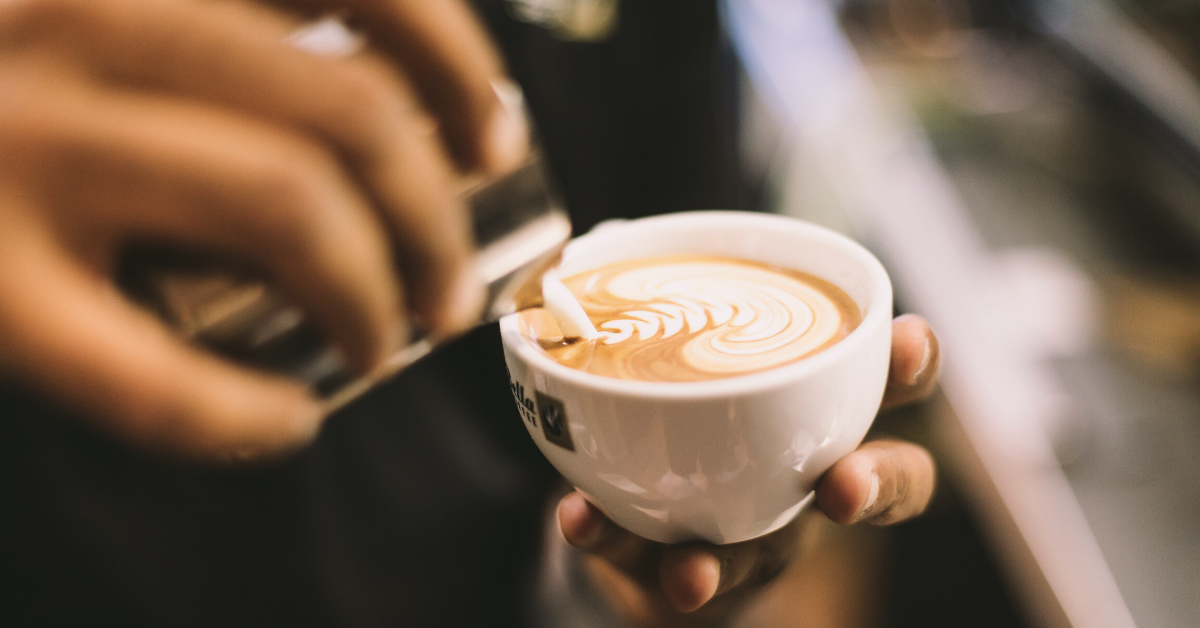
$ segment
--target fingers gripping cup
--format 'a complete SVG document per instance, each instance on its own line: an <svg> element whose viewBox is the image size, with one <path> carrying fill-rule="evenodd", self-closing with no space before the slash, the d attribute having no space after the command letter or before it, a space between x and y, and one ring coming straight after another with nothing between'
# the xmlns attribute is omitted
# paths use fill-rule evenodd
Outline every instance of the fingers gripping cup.
<svg viewBox="0 0 1200 628"><path fill-rule="evenodd" d="M642 537L668 543L702 540L723 545L767 534L790 522L811 500L815 484L827 468L859 445L879 408L886 382L891 342L892 290L883 267L867 250L842 235L802 221L772 215L715 211L683 213L605 224L569 244L558 273L581 299L601 335L563 352L547 345L525 315L512 315L500 320L504 349L514 395L527 429L548 460L614 522ZM641 300L617 312L622 299Z"/></svg>

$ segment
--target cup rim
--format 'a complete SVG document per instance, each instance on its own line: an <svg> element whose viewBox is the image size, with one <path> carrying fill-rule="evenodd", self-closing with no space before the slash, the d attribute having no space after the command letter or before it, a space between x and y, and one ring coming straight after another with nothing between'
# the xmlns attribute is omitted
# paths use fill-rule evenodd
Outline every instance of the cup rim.
<svg viewBox="0 0 1200 628"><path fill-rule="evenodd" d="M775 231L791 231L800 236L834 245L861 264L870 282L868 291L870 307L860 324L842 340L812 356L762 371L704 381L664 382L622 379L586 372L563 365L536 349L519 330L517 314L506 315L500 322L503 344L525 362L558 379L584 389L632 397L674 399L703 399L748 394L780 387L804 379L861 350L879 326L890 325L892 317L892 285L882 263L866 248L843 234L810 222L782 215L730 210L700 210L671 213L644 218L603 223L570 243L564 252L564 263L571 255L571 250L590 240L610 237L622 228L653 228L663 223L685 221L691 226L706 222L716 226L733 222L742 227L749 225Z"/></svg>

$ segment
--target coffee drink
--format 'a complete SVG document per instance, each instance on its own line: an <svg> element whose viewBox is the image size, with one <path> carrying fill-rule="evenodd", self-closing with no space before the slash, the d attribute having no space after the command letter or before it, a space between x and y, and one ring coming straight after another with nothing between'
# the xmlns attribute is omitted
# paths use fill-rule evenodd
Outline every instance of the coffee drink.
<svg viewBox="0 0 1200 628"><path fill-rule="evenodd" d="M876 416L887 382L892 336L892 289L885 269L865 248L828 229L780 215L705 210L610 223L570 242L554 280L542 282L545 310L531 310L502 318L500 328L510 383L521 419L535 444L561 474L618 525L636 535L661 543L708 542L722 545L757 538L781 528L811 504L813 491L830 466L856 448ZM563 329L591 340L564 339Z"/></svg>
<svg viewBox="0 0 1200 628"><path fill-rule="evenodd" d="M580 303L600 334L594 341L563 337L553 320L544 310L530 310L521 314L522 331L558 362L573 368L615 378L661 382L702 381L753 373L801 360L835 344L856 328L862 316L855 302L834 284L806 273L728 257L681 255L637 259L616 263L569 277L563 281Z"/></svg>

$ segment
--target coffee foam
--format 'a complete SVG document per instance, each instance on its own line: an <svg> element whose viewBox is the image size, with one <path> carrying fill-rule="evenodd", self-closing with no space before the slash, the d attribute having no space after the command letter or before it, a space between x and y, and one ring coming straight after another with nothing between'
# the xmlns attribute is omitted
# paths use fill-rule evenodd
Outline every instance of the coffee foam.
<svg viewBox="0 0 1200 628"><path fill-rule="evenodd" d="M529 313L522 317L527 336L538 339L543 349L561 363L585 371L619 378L655 381L692 381L722 378L760 371L799 360L838 342L858 325L862 316L852 299L833 284L805 273L737 259L706 256L671 256L625 261L564 279L599 332L595 341L563 339L545 314Z"/></svg>

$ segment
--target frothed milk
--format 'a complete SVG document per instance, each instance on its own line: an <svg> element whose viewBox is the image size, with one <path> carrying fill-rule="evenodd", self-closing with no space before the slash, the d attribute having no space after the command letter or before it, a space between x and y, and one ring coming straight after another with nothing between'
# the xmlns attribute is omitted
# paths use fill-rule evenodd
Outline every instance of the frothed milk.
<svg viewBox="0 0 1200 628"><path fill-rule="evenodd" d="M567 278L563 282L575 296L600 334L595 340L565 338L545 310L530 310L521 315L522 330L558 362L576 369L617 378L650 381L698 381L724 378L761 371L800 360L835 344L858 326L862 315L853 300L834 284L806 273L733 258L683 255L636 259L613 264Z"/></svg>

